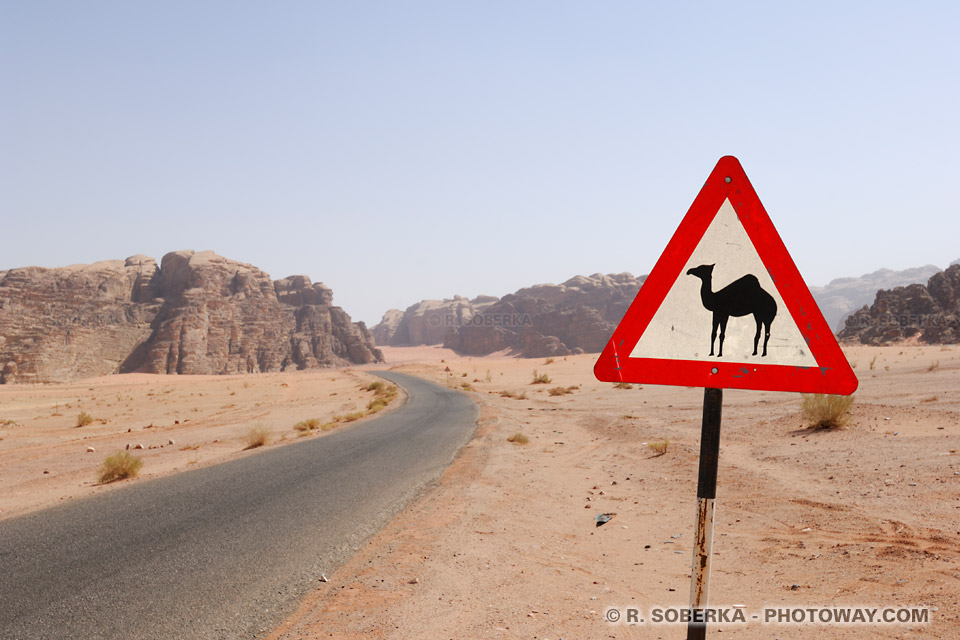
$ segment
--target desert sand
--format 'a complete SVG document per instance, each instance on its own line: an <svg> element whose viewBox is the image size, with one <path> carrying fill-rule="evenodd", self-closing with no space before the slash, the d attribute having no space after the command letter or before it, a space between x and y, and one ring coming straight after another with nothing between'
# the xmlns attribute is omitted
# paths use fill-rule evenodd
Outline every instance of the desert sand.
<svg viewBox="0 0 960 640"><path fill-rule="evenodd" d="M386 348L386 357L400 369L445 384L469 384L482 410L478 434L444 475L438 487L410 506L304 602L297 614L271 636L273 640L336 638L684 638L686 626L608 624L602 617L609 607L687 606L688 597L702 398L701 389L652 386L617 389L592 377L593 354L560 358L550 362L502 357L460 358L440 348ZM846 352L861 381L848 427L816 432L805 428L798 394L730 390L725 393L710 604L714 606L745 605L750 612L767 607L847 605L932 607L929 625L864 626L712 625L707 634L747 638L956 638L960 634L960 351L956 346L847 347ZM669 439L667 454L656 456L647 443ZM550 384L530 385L534 368L553 379ZM578 386L570 395L550 396L547 388ZM530 438L527 445L510 444L507 438L519 431ZM595 526L597 513L616 513L606 526ZM526 399L503 397L500 391L526 392Z"/></svg>
<svg viewBox="0 0 960 640"><path fill-rule="evenodd" d="M508 357L463 358L439 347L385 348L389 367L466 390L482 407L478 432L436 484L411 504L303 602L299 610L270 636L274 640L334 638L684 638L685 626L611 625L602 618L609 607L685 606L688 600L702 389L648 386L620 389L593 379L594 354L538 361ZM866 605L931 607L930 624L857 627L712 625L708 633L741 638L805 638L820 633L832 638L955 638L960 629L960 347L905 346L845 348L860 380L850 424L842 430L816 431L805 428L798 394L730 390L725 392L710 603L714 606L744 605L751 611L770 606ZM258 452L244 450L244 434L256 423L271 428L275 447L297 440L292 424L311 416L323 419L364 407L371 394L360 389L377 365L363 368L236 376L112 376L63 385L9 386L0 389L0 518L177 471ZM108 452L143 443L141 478L97 486L96 469ZM74 427L80 410L96 419L87 427ZM670 441L665 455L655 455L649 443ZM552 379L548 384L531 384L534 369ZM604 527L594 524L599 513L615 513ZM525 446L507 441L518 432L529 438ZM549 395L553 387L570 388L569 395Z"/></svg>
<svg viewBox="0 0 960 640"><path fill-rule="evenodd" d="M330 369L297 372L223 376L207 375L175 376L139 374L104 376L73 383L0 386L0 518L7 518L72 499L185 470L255 453L247 449L246 435L254 428L265 428L271 433L266 447L284 445L302 436L292 425L313 417L326 424L334 416L364 410L373 393L360 388L378 378L358 371ZM97 483L97 470L109 454L128 448L144 461L139 477L106 484ZM87 413L93 420L87 426L77 427L79 414ZM360 422L340 423L337 428L348 428ZM320 429L310 431L308 437L322 436Z"/></svg>

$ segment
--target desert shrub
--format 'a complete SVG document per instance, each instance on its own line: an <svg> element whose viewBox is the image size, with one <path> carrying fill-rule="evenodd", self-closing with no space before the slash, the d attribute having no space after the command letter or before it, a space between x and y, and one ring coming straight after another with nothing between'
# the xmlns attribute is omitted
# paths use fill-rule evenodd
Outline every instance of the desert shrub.
<svg viewBox="0 0 960 640"><path fill-rule="evenodd" d="M126 478L136 477L143 464L143 460L125 451L118 451L105 459L98 472L98 482L103 484Z"/></svg>
<svg viewBox="0 0 960 640"><path fill-rule="evenodd" d="M849 410L855 400L853 395L845 396L830 394L802 394L801 411L810 428L826 429L843 428L850 420Z"/></svg>
<svg viewBox="0 0 960 640"><path fill-rule="evenodd" d="M552 381L550 377L545 373L540 375L537 370L533 370L533 378L531 384L546 384Z"/></svg>
<svg viewBox="0 0 960 640"><path fill-rule="evenodd" d="M669 439L663 439L665 440L652 442L648 443L648 446L655 455L660 456L664 455L668 451L669 445Z"/></svg>
<svg viewBox="0 0 960 640"><path fill-rule="evenodd" d="M373 391L379 393L383 391L384 387L384 383L381 381L375 381L368 384L366 388L367 391Z"/></svg>
<svg viewBox="0 0 960 640"><path fill-rule="evenodd" d="M77 427L83 427L88 425L93 422L93 417L89 414L81 410L77 417L76 424Z"/></svg>
<svg viewBox="0 0 960 640"><path fill-rule="evenodd" d="M352 422L358 420L363 417L364 417L364 413L358 411L356 412L349 413L342 417L344 422Z"/></svg>
<svg viewBox="0 0 960 640"><path fill-rule="evenodd" d="M514 396L514 398L519 400L523 400L527 399L527 396L526 391L521 391Z"/></svg>
<svg viewBox="0 0 960 640"><path fill-rule="evenodd" d="M321 425L320 429L325 432L333 429L337 427L339 423L335 420L331 420Z"/></svg>
<svg viewBox="0 0 960 640"><path fill-rule="evenodd" d="M527 436L522 433L518 432L507 438L507 441L512 443L517 444L523 445L528 444L529 440Z"/></svg>
<svg viewBox="0 0 960 640"><path fill-rule="evenodd" d="M503 390L499 392L501 397L514 398L516 397L516 395L513 391L507 390Z"/></svg>
<svg viewBox="0 0 960 640"><path fill-rule="evenodd" d="M317 429L320 425L319 419L315 418L311 418L309 419L303 420L296 423L293 428L300 432L308 432Z"/></svg>
<svg viewBox="0 0 960 640"><path fill-rule="evenodd" d="M633 388L633 384L626 382L618 382L614 384L613 388L618 389L623 389L627 390Z"/></svg>
<svg viewBox="0 0 960 640"><path fill-rule="evenodd" d="M929 365L928 370L926 371L931 372L939 368L940 364L939 361L936 361Z"/></svg>
<svg viewBox="0 0 960 640"><path fill-rule="evenodd" d="M474 389L470 383L465 382L461 384L461 388L466 391L474 391Z"/></svg>
<svg viewBox="0 0 960 640"><path fill-rule="evenodd" d="M543 364L546 365L552 364L555 361L553 357L548 357L550 358L546 358Z"/></svg>
<svg viewBox="0 0 960 640"><path fill-rule="evenodd" d="M549 396L560 396L573 393L570 389L566 387L553 387L548 390Z"/></svg>
<svg viewBox="0 0 960 640"><path fill-rule="evenodd" d="M367 409L370 413L374 413L378 412L383 409L387 406L387 402L382 398L376 398L367 403Z"/></svg>
<svg viewBox="0 0 960 640"><path fill-rule="evenodd" d="M245 445L244 450L247 450L263 446L268 443L271 433L270 429L263 425L256 425L247 432L245 439Z"/></svg>

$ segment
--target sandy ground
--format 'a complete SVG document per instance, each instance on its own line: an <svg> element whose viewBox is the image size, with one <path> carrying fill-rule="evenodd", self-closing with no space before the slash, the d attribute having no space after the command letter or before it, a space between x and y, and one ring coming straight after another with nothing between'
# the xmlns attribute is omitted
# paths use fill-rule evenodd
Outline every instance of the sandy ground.
<svg viewBox="0 0 960 640"><path fill-rule="evenodd" d="M686 626L608 624L603 617L608 608L684 607L688 599L702 396L701 389L651 386L617 389L592 377L593 355L559 358L550 363L501 357L460 358L441 348L384 349L397 368L448 385L468 383L482 410L478 433L432 491L413 503L303 603L299 611L270 637L274 640L352 638L685 638ZM711 606L745 605L748 615L762 614L763 607L857 606L931 607L930 624L863 627L713 624L707 634L741 638L807 638L819 633L831 638L957 638L960 632L960 348L897 346L845 349L861 380L849 425L841 431L805 430L798 394L726 391L724 401ZM670 440L666 455L655 456L647 443ZM534 368L552 377L550 384L530 385ZM571 395L550 396L548 388L577 386ZM607 525L594 526L598 513L615 513ZM508 436L525 433L530 444L511 444ZM499 392L526 393L526 399L503 397Z"/></svg>
<svg viewBox="0 0 960 640"><path fill-rule="evenodd" d="M354 370L323 370L291 373L225 376L164 376L140 374L101 377L68 384L0 386L0 518L6 518L75 498L113 489L126 484L256 453L245 450L247 434L255 427L265 427L272 432L267 447L288 444L300 437L293 424L314 417L325 423L333 417L364 409L374 394L360 388L377 378ZM144 463L139 477L103 485L97 484L97 472L105 457L128 446ZM77 417L83 411L95 419L87 426L77 427ZM318 429L307 437L323 436Z"/></svg>

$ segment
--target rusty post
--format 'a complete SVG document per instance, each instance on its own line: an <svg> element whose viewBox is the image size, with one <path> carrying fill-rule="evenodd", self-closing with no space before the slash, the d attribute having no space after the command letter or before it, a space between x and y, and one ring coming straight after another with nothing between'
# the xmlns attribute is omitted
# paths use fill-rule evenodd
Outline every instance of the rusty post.
<svg viewBox="0 0 960 640"><path fill-rule="evenodd" d="M706 625L701 612L707 607L712 546L720 433L722 402L722 389L705 388L703 406L701 440L697 494L697 514L696 535L694 541L690 597L691 617L687 632L687 640L701 640L705 639Z"/></svg>

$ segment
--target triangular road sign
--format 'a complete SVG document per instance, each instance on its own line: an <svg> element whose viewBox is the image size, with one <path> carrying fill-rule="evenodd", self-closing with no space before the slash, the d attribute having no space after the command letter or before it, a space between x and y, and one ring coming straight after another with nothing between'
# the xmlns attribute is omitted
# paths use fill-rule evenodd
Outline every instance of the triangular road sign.
<svg viewBox="0 0 960 640"><path fill-rule="evenodd" d="M602 381L839 394L852 394L859 383L736 157L727 156L720 159L602 353L594 368L596 377Z"/></svg>

